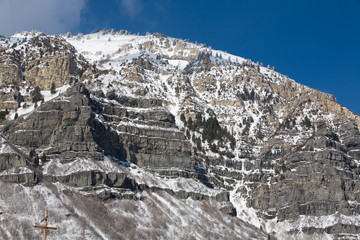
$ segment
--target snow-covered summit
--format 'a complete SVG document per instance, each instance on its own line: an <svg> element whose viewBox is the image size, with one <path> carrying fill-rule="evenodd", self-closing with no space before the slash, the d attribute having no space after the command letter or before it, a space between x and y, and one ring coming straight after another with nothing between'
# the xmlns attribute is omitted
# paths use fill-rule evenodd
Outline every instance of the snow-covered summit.
<svg viewBox="0 0 360 240"><path fill-rule="evenodd" d="M242 63L245 59L220 51L210 49L201 44L190 43L189 41L174 38L161 34L147 34L146 36L142 36L131 34L126 31L105 30L85 35L81 34L74 36L65 35L65 37L71 44L93 64L101 64L102 62L111 60L117 63L122 63L130 60L142 53L147 51L164 60L168 60L173 66L183 66L183 67L198 56L199 52L206 51L211 51L213 61L222 62L232 61ZM117 70L118 66L117 64L109 66L109 65L100 66L100 68L111 69Z"/></svg>

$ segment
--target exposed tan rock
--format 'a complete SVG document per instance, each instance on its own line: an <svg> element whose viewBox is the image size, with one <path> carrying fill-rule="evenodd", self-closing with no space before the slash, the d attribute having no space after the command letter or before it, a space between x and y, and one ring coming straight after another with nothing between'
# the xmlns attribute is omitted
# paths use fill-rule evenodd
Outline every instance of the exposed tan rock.
<svg viewBox="0 0 360 240"><path fill-rule="evenodd" d="M5 55L0 57L0 85L6 85L4 86L13 85L19 85L21 82L22 78L22 74L21 67L18 62Z"/></svg>
<svg viewBox="0 0 360 240"><path fill-rule="evenodd" d="M28 86L38 86L45 90L50 90L52 83L54 83L56 87L60 87L64 85L69 83L71 77L78 75L78 71L74 57L68 54L64 55L61 52L58 56L46 57L41 59L41 63L37 60L30 61L26 64L25 69L25 80Z"/></svg>

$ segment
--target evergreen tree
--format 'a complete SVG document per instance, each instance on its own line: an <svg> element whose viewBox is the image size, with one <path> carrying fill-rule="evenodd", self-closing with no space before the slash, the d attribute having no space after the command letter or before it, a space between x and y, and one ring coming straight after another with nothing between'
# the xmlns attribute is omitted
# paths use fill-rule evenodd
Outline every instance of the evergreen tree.
<svg viewBox="0 0 360 240"><path fill-rule="evenodd" d="M56 90L54 82L52 82L51 89L50 90L51 94L55 94L56 92Z"/></svg>
<svg viewBox="0 0 360 240"><path fill-rule="evenodd" d="M230 146L232 150L234 150L236 143L236 141L234 137L232 135L230 141Z"/></svg>
<svg viewBox="0 0 360 240"><path fill-rule="evenodd" d="M190 116L187 122L187 125L190 130L193 130L194 125L193 127L193 121L191 117Z"/></svg>
<svg viewBox="0 0 360 240"><path fill-rule="evenodd" d="M181 113L180 118L181 121L184 122L185 126L186 125L186 121L184 113Z"/></svg>
<svg viewBox="0 0 360 240"><path fill-rule="evenodd" d="M303 122L306 127L309 128L312 126L310 119L309 120L308 116L305 116L305 118Z"/></svg>
<svg viewBox="0 0 360 240"><path fill-rule="evenodd" d="M214 144L213 143L210 147L210 150L215 153L217 152L217 146Z"/></svg>
<svg viewBox="0 0 360 240"><path fill-rule="evenodd" d="M250 96L250 94L247 88L246 87L245 85L243 88L243 94L241 96L242 99L246 101L247 100L249 100Z"/></svg>
<svg viewBox="0 0 360 240"><path fill-rule="evenodd" d="M39 158L37 154L34 159L34 164L36 168L39 164Z"/></svg>
<svg viewBox="0 0 360 240"><path fill-rule="evenodd" d="M34 90L32 92L32 94L31 92L33 102L35 103L42 100L43 98L40 91L41 91L40 87L36 86Z"/></svg>
<svg viewBox="0 0 360 240"><path fill-rule="evenodd" d="M47 158L45 153L44 152L40 159L42 163L45 163L46 162L46 158Z"/></svg>
<svg viewBox="0 0 360 240"><path fill-rule="evenodd" d="M34 149L31 149L29 155L30 158L33 158L35 155L36 154Z"/></svg>
<svg viewBox="0 0 360 240"><path fill-rule="evenodd" d="M210 117L210 118L206 120L204 124L203 137L204 141L205 139L210 143L216 139L221 139L222 135L222 130L216 118Z"/></svg>
<svg viewBox="0 0 360 240"><path fill-rule="evenodd" d="M186 135L189 140L191 136L190 133L189 129L187 129L186 134Z"/></svg>
<svg viewBox="0 0 360 240"><path fill-rule="evenodd" d="M0 120L5 120L6 116L8 113L7 109L6 111L1 111L0 114Z"/></svg>
<svg viewBox="0 0 360 240"><path fill-rule="evenodd" d="M196 145L198 150L201 150L201 139L200 138L196 138Z"/></svg>
<svg viewBox="0 0 360 240"><path fill-rule="evenodd" d="M203 125L203 121L201 113L197 113L196 116L196 123L195 121L196 128L202 127Z"/></svg>
<svg viewBox="0 0 360 240"><path fill-rule="evenodd" d="M195 147L193 147L193 151L196 157L198 155L197 150L197 148Z"/></svg>
<svg viewBox="0 0 360 240"><path fill-rule="evenodd" d="M255 93L253 88L250 94L250 100L254 101L255 99Z"/></svg>

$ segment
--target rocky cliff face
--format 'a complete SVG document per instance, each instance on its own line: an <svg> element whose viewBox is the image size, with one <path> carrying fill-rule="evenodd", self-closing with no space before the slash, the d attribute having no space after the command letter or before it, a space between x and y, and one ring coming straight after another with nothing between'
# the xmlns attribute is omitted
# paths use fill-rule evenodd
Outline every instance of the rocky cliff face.
<svg viewBox="0 0 360 240"><path fill-rule="evenodd" d="M38 32L35 31L22 34L18 34L1 41L0 54L0 81L1 103L0 107L3 109L16 110L25 101L31 98L30 91L38 86L42 90L50 90L52 85L59 87L77 81L81 78L84 70L88 68L86 60L81 57L71 45L62 39L54 36L47 36Z"/></svg>
<svg viewBox="0 0 360 240"><path fill-rule="evenodd" d="M54 202L71 214L66 216L54 210L59 225L72 220L77 227L67 230L69 239L82 227L84 236L95 239L142 237L139 226L127 226L131 231L121 234L97 223L97 217L78 204L71 207L68 203L80 199L96 207L96 212L113 221L125 219L133 223L142 223L145 229L160 229L148 232L151 239L157 236L172 237L169 227L186 238L274 238L357 238L359 233L360 193L359 171L360 157L360 117L338 104L332 96L301 85L281 74L245 59L159 34L144 36L129 35L125 32L102 31L84 36L48 36L38 33L24 33L1 41L1 94L0 102L3 113L0 164L2 187L16 186L35 209L42 207L31 202L34 196L28 194L30 186L40 196L44 205ZM15 234L22 236L24 229L16 229L5 223L2 232L4 239ZM21 206L15 204L0 209L2 221ZM40 156L46 155L46 160L33 167L34 157L29 155L31 148ZM182 227L194 222L189 232L180 231L179 220L170 214L181 216ZM160 214L167 222L161 221L151 212L151 208L164 209ZM34 99L36 86L40 87L43 100ZM220 224L217 230L209 219L214 219ZM7 204L12 199L2 196L1 200ZM121 204L128 204L131 211L122 208ZM159 226L151 225L142 218L150 220ZM200 210L202 216L189 213ZM111 207L122 214L112 214ZM125 223L113 227L124 229ZM50 93L53 84L58 89ZM39 213L27 212L29 217ZM48 192L48 199L40 192ZM90 220L84 223L83 217Z"/></svg>

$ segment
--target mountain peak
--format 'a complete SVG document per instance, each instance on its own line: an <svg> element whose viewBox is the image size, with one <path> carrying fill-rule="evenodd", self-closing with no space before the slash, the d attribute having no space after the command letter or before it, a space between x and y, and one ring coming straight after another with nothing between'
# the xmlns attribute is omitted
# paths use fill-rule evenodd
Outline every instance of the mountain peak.
<svg viewBox="0 0 360 240"><path fill-rule="evenodd" d="M0 182L2 188L11 191L15 183L24 201L33 203L32 210L56 202L59 210L53 211L59 220L56 225L66 228L65 222L73 222L73 228L60 234L65 238L73 238L83 224L87 238L155 238L160 235L169 238L173 236L205 238L252 238L263 239L274 236L278 238L351 237L359 233L358 215L359 211L360 117L337 103L334 97L298 83L274 69L225 52L158 33L140 36L110 29L87 34L48 36L35 32L16 35L14 44L1 39L0 64L1 147ZM4 217L27 205L2 195ZM117 224L123 217L131 225L121 224L115 227L99 222L99 208L106 219ZM33 202L32 191L54 196ZM20 234L26 230L13 228L16 224L4 222L3 227ZM33 212L27 212L13 220L32 219ZM143 237L138 226L157 232ZM210 226L203 233L204 223ZM88 223L83 223L84 216ZM185 225L190 227L183 231Z"/></svg>

